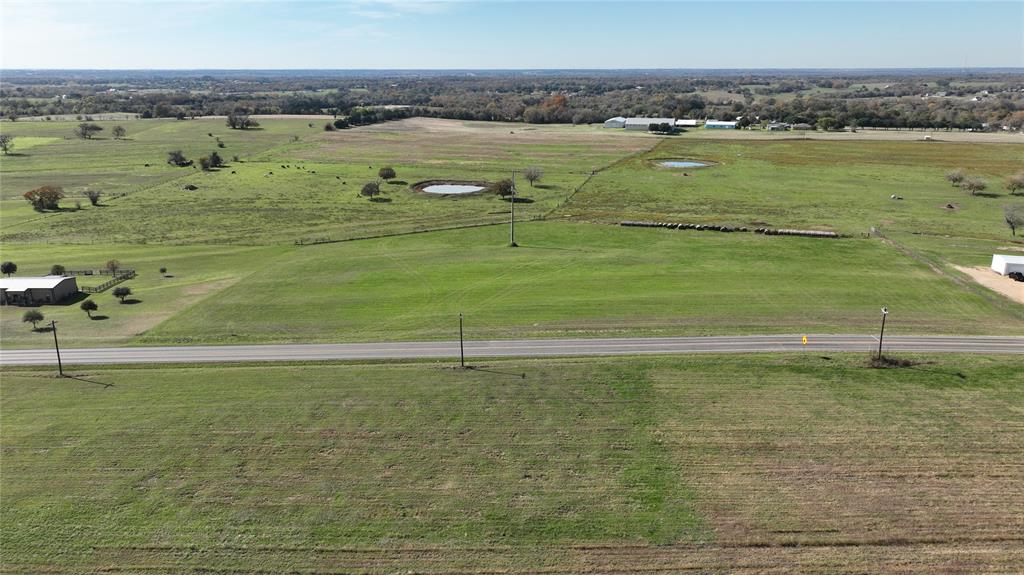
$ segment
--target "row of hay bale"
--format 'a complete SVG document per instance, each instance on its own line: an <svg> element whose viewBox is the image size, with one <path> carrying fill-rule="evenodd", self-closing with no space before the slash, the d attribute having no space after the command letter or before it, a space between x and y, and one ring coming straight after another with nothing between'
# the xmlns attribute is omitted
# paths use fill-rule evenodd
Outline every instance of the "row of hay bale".
<svg viewBox="0 0 1024 575"><path fill-rule="evenodd" d="M745 227L734 227L717 225L664 222L632 221L622 221L619 225L630 227L656 227L674 229L685 229L728 232L745 232L750 231Z"/></svg>
<svg viewBox="0 0 1024 575"><path fill-rule="evenodd" d="M620 222L620 226L631 227L652 227L657 228L680 229L727 232L747 232L751 231L767 235L775 235L832 238L840 237L835 232L829 231L782 229L758 228L751 230L745 227L735 227L718 225L679 223L673 222L634 221L629 220Z"/></svg>
<svg viewBox="0 0 1024 575"><path fill-rule="evenodd" d="M784 229L756 228L753 232L769 235L799 236L806 237L838 238L838 233L830 231L808 230Z"/></svg>

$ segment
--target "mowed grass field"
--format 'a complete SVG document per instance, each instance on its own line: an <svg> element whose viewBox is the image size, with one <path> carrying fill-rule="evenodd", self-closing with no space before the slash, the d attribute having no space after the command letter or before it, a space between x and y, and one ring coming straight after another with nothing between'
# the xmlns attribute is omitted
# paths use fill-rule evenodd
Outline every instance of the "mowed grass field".
<svg viewBox="0 0 1024 575"><path fill-rule="evenodd" d="M108 293L91 296L108 319L90 320L76 303L42 308L47 317L58 320L64 345L244 343L455 339L458 313L464 313L470 338L649 336L765 333L874 333L880 306L889 305L891 333L1024 334L1024 309L968 283L959 283L880 242L858 239L828 240L633 228L572 222L536 222L519 225L519 248L507 248L507 228L497 226L312 246L247 247L109 246L6 248L5 256L16 260L61 263L71 269L99 267L112 256L140 274L126 283L140 303L124 306ZM50 346L50 333L34 332L21 319L21 308L0 309L0 330L6 347ZM50 263L35 268L25 265L20 273L47 273ZM157 272L167 266L169 278Z"/></svg>
<svg viewBox="0 0 1024 575"><path fill-rule="evenodd" d="M90 368L60 380L48 369L5 369L0 396L3 402L3 572L81 573L299 572L304 573L674 572L731 573L793 572L1010 573L1024 570L1024 501L1020 448L1024 440L1024 364L1019 359L945 356L902 369L870 370L860 355L764 355L758 356L490 361L469 372L443 364L342 364L257 366Z"/></svg>

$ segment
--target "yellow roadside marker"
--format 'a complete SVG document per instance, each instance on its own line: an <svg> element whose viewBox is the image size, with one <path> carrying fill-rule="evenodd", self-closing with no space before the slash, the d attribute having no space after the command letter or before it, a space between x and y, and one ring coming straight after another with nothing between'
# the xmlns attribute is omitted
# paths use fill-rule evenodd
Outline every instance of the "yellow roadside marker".
<svg viewBox="0 0 1024 575"><path fill-rule="evenodd" d="M806 335L805 334L802 338L802 343L805 347L807 345L808 341L808 339Z"/></svg>

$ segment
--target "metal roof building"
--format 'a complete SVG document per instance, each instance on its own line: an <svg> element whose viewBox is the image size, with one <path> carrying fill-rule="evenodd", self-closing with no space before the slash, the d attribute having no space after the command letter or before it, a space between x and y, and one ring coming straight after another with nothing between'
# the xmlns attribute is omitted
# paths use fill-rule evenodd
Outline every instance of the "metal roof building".
<svg viewBox="0 0 1024 575"><path fill-rule="evenodd" d="M606 128L622 128L625 126L626 118L619 116L608 119L604 122L603 127Z"/></svg>
<svg viewBox="0 0 1024 575"><path fill-rule="evenodd" d="M1004 276L1013 272L1019 272L1024 273L1024 256L1020 256L999 254L993 254L991 269Z"/></svg>
<svg viewBox="0 0 1024 575"><path fill-rule="evenodd" d="M58 302L74 294L79 291L75 277L70 277L49 275L40 277L32 277L0 278L0 305L12 305L27 306Z"/></svg>
<svg viewBox="0 0 1024 575"><path fill-rule="evenodd" d="M625 118L625 129L630 130L639 130L648 131L651 124L655 125L666 124L670 126L675 126L675 118Z"/></svg>
<svg viewBox="0 0 1024 575"><path fill-rule="evenodd" d="M714 129L737 129L737 121L727 121L709 120L705 122L705 128Z"/></svg>

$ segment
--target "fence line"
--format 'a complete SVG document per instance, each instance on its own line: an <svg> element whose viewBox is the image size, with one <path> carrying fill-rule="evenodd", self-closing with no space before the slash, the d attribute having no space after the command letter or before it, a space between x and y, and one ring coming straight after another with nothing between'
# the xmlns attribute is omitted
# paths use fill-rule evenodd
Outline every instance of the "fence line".
<svg viewBox="0 0 1024 575"><path fill-rule="evenodd" d="M112 275L113 278L95 287L80 286L80 291L91 294L100 293L116 285L136 276L135 270L131 269L127 270L119 270L115 272L111 272L108 270L96 270L104 273L98 275ZM93 275L91 274L66 274L69 275Z"/></svg>

